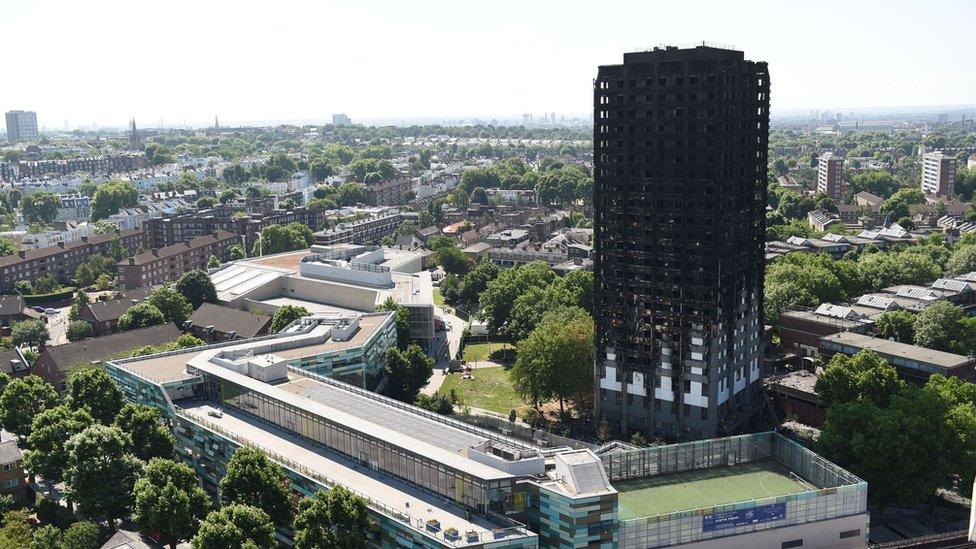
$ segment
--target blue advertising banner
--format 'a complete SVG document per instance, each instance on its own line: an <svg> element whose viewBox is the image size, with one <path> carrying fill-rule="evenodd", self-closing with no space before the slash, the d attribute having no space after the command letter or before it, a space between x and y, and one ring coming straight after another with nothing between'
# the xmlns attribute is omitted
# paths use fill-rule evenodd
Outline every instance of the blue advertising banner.
<svg viewBox="0 0 976 549"><path fill-rule="evenodd" d="M786 518L786 503L776 503L747 509L728 511L703 515L703 532L707 532L758 523L778 520Z"/></svg>

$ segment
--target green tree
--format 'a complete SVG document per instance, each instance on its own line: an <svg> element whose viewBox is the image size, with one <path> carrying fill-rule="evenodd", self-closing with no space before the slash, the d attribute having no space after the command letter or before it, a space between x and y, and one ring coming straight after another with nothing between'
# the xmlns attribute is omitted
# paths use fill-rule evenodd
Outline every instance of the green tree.
<svg viewBox="0 0 976 549"><path fill-rule="evenodd" d="M873 487L868 496L870 503L882 506L895 505L912 506L926 499L946 478L950 468L947 459L950 455L949 441L950 433L942 427L947 407L936 391L908 386L904 391L893 396L888 406L881 406L869 400L860 399L833 405L827 408L827 419L818 442L818 449L826 458L849 470Z"/></svg>
<svg viewBox="0 0 976 549"><path fill-rule="evenodd" d="M92 220L96 221L107 218L112 215L118 212L119 208L136 206L138 202L138 190L129 183L120 181L111 181L100 185L97 189L91 202Z"/></svg>
<svg viewBox="0 0 976 549"><path fill-rule="evenodd" d="M62 545L64 549L98 549L102 546L100 532L98 526L91 522L85 521L80 521L72 524L63 532L62 539Z"/></svg>
<svg viewBox="0 0 976 549"><path fill-rule="evenodd" d="M291 223L287 225L273 225L263 230L252 251L253 255L263 254L268 255L308 248L314 243L314 237L310 228L302 223Z"/></svg>
<svg viewBox="0 0 976 549"><path fill-rule="evenodd" d="M641 448L649 446L648 442L644 436L640 431L635 431L630 440L630 444L636 447Z"/></svg>
<svg viewBox="0 0 976 549"><path fill-rule="evenodd" d="M882 204L880 212L887 216L889 220L893 221L903 217L907 217L910 213L909 206L904 199L896 197L891 197Z"/></svg>
<svg viewBox="0 0 976 549"><path fill-rule="evenodd" d="M433 359L426 355L420 347L415 344L410 344L404 352L394 348L388 349L386 356L387 393L392 397L405 402L411 403L415 401L419 392L427 383L433 373Z"/></svg>
<svg viewBox="0 0 976 549"><path fill-rule="evenodd" d="M457 246L445 247L436 252L435 262L443 267L445 272L458 276L462 276L472 269L472 262Z"/></svg>
<svg viewBox="0 0 976 549"><path fill-rule="evenodd" d="M42 347L49 337L48 330L44 322L40 320L27 320L13 323L11 331L11 340L13 344L19 346L24 345L36 349Z"/></svg>
<svg viewBox="0 0 976 549"><path fill-rule="evenodd" d="M19 248L13 241L8 238L0 237L0 256L6 256L18 253Z"/></svg>
<svg viewBox="0 0 976 549"><path fill-rule="evenodd" d="M96 519L114 521L127 515L134 504L133 488L143 469L144 463L129 452L131 441L118 427L95 424L70 438L66 445L68 453L67 467L65 471L66 495L79 504L79 511L86 516Z"/></svg>
<svg viewBox="0 0 976 549"><path fill-rule="evenodd" d="M40 476L49 484L60 483L63 479L68 456L65 444L69 439L95 422L86 410L71 410L67 406L61 405L42 411L32 421L31 433L27 438L27 450L24 455L24 466L31 474Z"/></svg>
<svg viewBox="0 0 976 549"><path fill-rule="evenodd" d="M509 321L513 305L517 297L532 287L548 287L557 276L545 262L534 262L526 265L505 270L500 273L497 278L488 283L485 290L481 295L479 301L483 317L487 320L489 332L500 333L502 329Z"/></svg>
<svg viewBox="0 0 976 549"><path fill-rule="evenodd" d="M197 200L196 206L200 210L213 208L219 201L214 197L209 196L205 196Z"/></svg>
<svg viewBox="0 0 976 549"><path fill-rule="evenodd" d="M124 397L119 387L103 368L89 367L72 372L68 380L66 394L67 405L73 410L86 410L96 422L106 425L111 424L124 404Z"/></svg>
<svg viewBox="0 0 976 549"><path fill-rule="evenodd" d="M896 192L898 188L898 183L890 173L883 171L867 171L854 175L851 179L851 190L855 193L866 191L878 196L883 197L890 196Z"/></svg>
<svg viewBox="0 0 976 549"><path fill-rule="evenodd" d="M879 406L886 406L893 395L898 393L904 389L904 383L899 377L896 370L875 352L866 350L859 352L852 357L838 353L832 357L827 367L817 379L815 390L823 406L828 409L835 404L840 404L858 400L868 400Z"/></svg>
<svg viewBox="0 0 976 549"><path fill-rule="evenodd" d="M194 309L198 308L203 302L215 303L217 300L216 288L208 275L200 270L194 270L181 276L174 286L175 290L184 296Z"/></svg>
<svg viewBox="0 0 976 549"><path fill-rule="evenodd" d="M88 179L80 184L79 189L79 193L90 198L94 197L94 195L98 188L98 184Z"/></svg>
<svg viewBox="0 0 976 549"><path fill-rule="evenodd" d="M198 485L197 475L190 466L167 459L153 458L147 463L143 476L134 484L135 517L138 524L145 530L162 534L168 540L170 548L175 549L179 541L189 539L197 532L200 523L206 516L210 506L210 498Z"/></svg>
<svg viewBox="0 0 976 549"><path fill-rule="evenodd" d="M30 514L28 510L24 509L19 509L6 512L3 516L3 526L0 530L0 548L18 549L30 547L32 539L30 524Z"/></svg>
<svg viewBox="0 0 976 549"><path fill-rule="evenodd" d="M33 283L28 280L19 280L14 283L13 288L14 292L21 295L29 295L34 294Z"/></svg>
<svg viewBox="0 0 976 549"><path fill-rule="evenodd" d="M233 261L244 259L246 255L243 246L238 244L234 244L227 247L228 260Z"/></svg>
<svg viewBox="0 0 976 549"><path fill-rule="evenodd" d="M181 327L193 312L193 308L183 294L173 289L164 287L153 291L149 296L148 302L159 310L162 314L165 321L173 323Z"/></svg>
<svg viewBox="0 0 976 549"><path fill-rule="evenodd" d="M274 523L267 513L259 508L247 505L232 503L210 513L200 525L198 533L192 540L192 549L224 549L232 547L270 549L276 547L274 536L275 528Z"/></svg>
<svg viewBox="0 0 976 549"><path fill-rule="evenodd" d="M58 401L57 391L40 377L32 374L25 377L12 380L6 386L0 396L0 422L5 430L26 438L30 436L33 419L44 411L57 405Z"/></svg>
<svg viewBox="0 0 976 549"><path fill-rule="evenodd" d="M519 345L516 361L511 373L514 388L519 394L536 406L553 398L558 400L564 412L564 400L592 393L592 377L594 326L592 318L580 308L567 308L560 311L555 311L545 318Z"/></svg>
<svg viewBox="0 0 976 549"><path fill-rule="evenodd" d="M920 346L943 351L951 351L959 345L960 323L963 318L962 310L956 306L945 301L937 301L924 309L916 318L914 325L915 337L915 344Z"/></svg>
<svg viewBox="0 0 976 549"><path fill-rule="evenodd" d="M55 292L61 289L61 285L52 275L44 275L36 280L34 283L34 292L38 294L45 294Z"/></svg>
<svg viewBox="0 0 976 549"><path fill-rule="evenodd" d="M163 423L158 409L142 405L130 403L124 405L116 416L114 425L130 437L132 453L139 459L146 461L156 457L165 458L172 458L175 442L175 438L167 427Z"/></svg>
<svg viewBox="0 0 976 549"><path fill-rule="evenodd" d="M780 201L777 209L785 217L791 219L798 219L805 218L808 213L815 208L815 202L811 197L791 191L785 191L780 194Z"/></svg>
<svg viewBox="0 0 976 549"><path fill-rule="evenodd" d="M500 271L499 267L490 261L485 260L481 262L462 278L461 278L457 288L456 302L466 310L470 311L477 308L480 295L485 291L489 283L498 277ZM447 294L444 284L447 280L445 279L442 283L441 289L447 299Z"/></svg>
<svg viewBox="0 0 976 549"><path fill-rule="evenodd" d="M51 525L47 525L37 528L34 532L33 539L30 545L30 549L62 549L61 535L61 531L57 526Z"/></svg>
<svg viewBox="0 0 976 549"><path fill-rule="evenodd" d="M948 273L956 275L965 274L976 270L976 246L972 245L957 246L950 257L946 265L946 269Z"/></svg>
<svg viewBox="0 0 976 549"><path fill-rule="evenodd" d="M212 269L219 268L221 264L221 262L215 255L211 255L209 259L208 260L208 269Z"/></svg>
<svg viewBox="0 0 976 549"><path fill-rule="evenodd" d="M237 198L240 198L241 196L240 192L235 189L226 189L218 196L218 200L221 204L225 204Z"/></svg>
<svg viewBox="0 0 976 549"><path fill-rule="evenodd" d="M60 199L56 194L45 191L38 191L27 196L22 199L20 205L23 215L28 223L38 223L46 225L52 222L56 218L60 204Z"/></svg>
<svg viewBox="0 0 976 549"><path fill-rule="evenodd" d="M401 350L407 350L410 340L409 314L406 307L400 304L396 303L392 296L388 296L384 302L377 308L377 311L395 312L395 318L397 337L397 347Z"/></svg>
<svg viewBox="0 0 976 549"><path fill-rule="evenodd" d="M472 190L469 200L469 203L476 204L489 204L490 202L486 190L482 187L477 187Z"/></svg>
<svg viewBox="0 0 976 549"><path fill-rule="evenodd" d="M94 283L98 276L92 267L89 263L82 263L76 270L74 275L75 281L79 288L84 288L90 286Z"/></svg>
<svg viewBox="0 0 976 549"><path fill-rule="evenodd" d="M132 306L124 313L120 316L117 324L119 331L126 331L158 325L165 323L165 316L158 308L148 301L144 301Z"/></svg>
<svg viewBox="0 0 976 549"><path fill-rule="evenodd" d="M366 193L365 186L358 183L346 183L339 186L336 194L337 198L337 202L339 206L351 206L357 204L366 202Z"/></svg>
<svg viewBox="0 0 976 549"><path fill-rule="evenodd" d="M204 344L205 342L201 339L191 334L183 334L177 339L176 343L177 347L182 349L196 347Z"/></svg>
<svg viewBox="0 0 976 549"><path fill-rule="evenodd" d="M115 286L114 279L110 275L106 274L100 274L96 280L95 285L95 289L99 291L106 291L111 289Z"/></svg>
<svg viewBox="0 0 976 549"><path fill-rule="evenodd" d="M229 503L235 503L253 506L266 512L278 526L289 525L292 516L291 497L288 479L280 466L270 461L263 451L240 446L234 452L226 467L226 473L219 483L223 500Z"/></svg>
<svg viewBox="0 0 976 549"><path fill-rule="evenodd" d="M903 188L892 194L890 198L895 199L899 199L903 201L907 204L925 204L926 201L925 196L921 189L917 188Z"/></svg>
<svg viewBox="0 0 976 549"><path fill-rule="evenodd" d="M361 497L350 492L340 484L328 490L316 492L313 496L304 498L299 502L294 527L294 541L296 549L365 549L368 545L370 537L370 528L366 501Z"/></svg>
<svg viewBox="0 0 976 549"><path fill-rule="evenodd" d="M314 181L319 182L335 174L335 166L324 158L319 157L312 160L310 164L310 173Z"/></svg>
<svg viewBox="0 0 976 549"><path fill-rule="evenodd" d="M66 330L66 336L68 340L73 342L82 340L87 338L92 337L93 331L92 325L89 322L80 320L76 320L69 323L69 324Z"/></svg>
<svg viewBox="0 0 976 549"><path fill-rule="evenodd" d="M269 330L272 333L278 333L286 327L292 322L306 316L311 315L305 307L289 305L285 305L280 307L274 312Z"/></svg>
<svg viewBox="0 0 976 549"><path fill-rule="evenodd" d="M876 326L881 336L886 339L892 339L899 342L911 344L914 342L915 333L914 332L915 314L905 310L896 310L886 312L879 316L876 322Z"/></svg>

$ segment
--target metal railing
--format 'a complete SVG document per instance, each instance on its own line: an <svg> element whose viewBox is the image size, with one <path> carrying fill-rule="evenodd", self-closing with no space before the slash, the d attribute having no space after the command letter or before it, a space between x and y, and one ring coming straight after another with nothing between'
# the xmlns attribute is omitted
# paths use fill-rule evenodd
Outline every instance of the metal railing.
<svg viewBox="0 0 976 549"><path fill-rule="evenodd" d="M184 419L198 425L232 441L237 445L262 451L273 461L301 476L312 479L326 487L341 486L366 501L368 506L406 526L452 546L461 546L477 543L485 543L507 538L533 535L530 531L505 516L507 523L517 525L501 528L495 528L488 532L478 532L476 540L472 531L470 535L466 532L457 532L457 539L448 536L439 523L435 530L424 520L374 499L369 496L293 460L248 440L198 416L189 413L182 408L173 405L174 412Z"/></svg>

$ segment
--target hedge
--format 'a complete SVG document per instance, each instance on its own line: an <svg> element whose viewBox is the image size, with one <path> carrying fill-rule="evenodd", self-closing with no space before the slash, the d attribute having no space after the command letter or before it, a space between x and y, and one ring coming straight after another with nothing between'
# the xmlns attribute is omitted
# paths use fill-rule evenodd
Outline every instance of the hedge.
<svg viewBox="0 0 976 549"><path fill-rule="evenodd" d="M29 306L45 304L64 301L73 299L76 288L74 287L65 287L58 291L46 294L40 294L24 295L23 297L25 304Z"/></svg>

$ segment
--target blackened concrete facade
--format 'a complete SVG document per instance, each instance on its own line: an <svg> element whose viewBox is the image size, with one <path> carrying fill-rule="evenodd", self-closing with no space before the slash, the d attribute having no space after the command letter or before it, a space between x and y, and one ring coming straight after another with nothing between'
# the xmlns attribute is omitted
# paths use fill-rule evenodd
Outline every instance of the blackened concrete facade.
<svg viewBox="0 0 976 549"><path fill-rule="evenodd" d="M762 294L767 168L769 77L766 63L745 60L743 52L703 46L689 49L669 48L625 54L622 65L601 66L594 87L596 391L596 418L627 434L638 429L648 435L676 439L705 438L738 431L757 408L763 349Z"/></svg>

